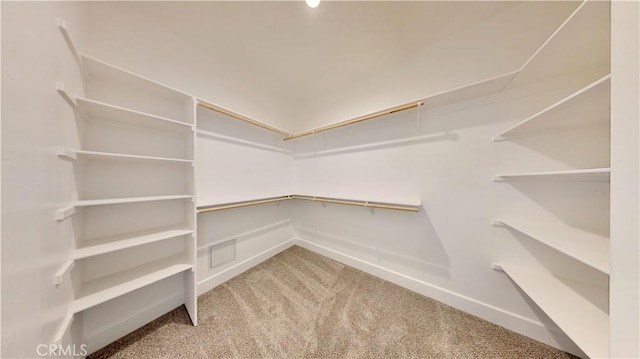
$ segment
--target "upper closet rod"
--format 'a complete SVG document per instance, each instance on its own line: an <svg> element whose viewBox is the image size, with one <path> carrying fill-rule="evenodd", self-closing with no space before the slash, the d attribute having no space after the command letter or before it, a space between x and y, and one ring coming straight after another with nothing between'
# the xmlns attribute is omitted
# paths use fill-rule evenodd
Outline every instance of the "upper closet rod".
<svg viewBox="0 0 640 359"><path fill-rule="evenodd" d="M419 101L411 103L394 107L359 117L341 122L326 126L310 130L296 134L291 134L284 138L285 141L318 133L357 123L372 119L386 115L418 107L424 105L424 101Z"/></svg>
<svg viewBox="0 0 640 359"><path fill-rule="evenodd" d="M291 133L287 132L252 119L217 106L198 99L198 105L208 109L228 116L237 119L260 127L285 136L288 137L292 135Z"/></svg>
<svg viewBox="0 0 640 359"><path fill-rule="evenodd" d="M340 199L322 197L299 195L289 195L287 196L273 197L247 201L230 203L218 205L198 207L198 213L202 213L223 210L276 202L287 200L296 199L338 204L359 206L363 207L405 211L416 212L420 211L420 206L414 205L391 204L387 203L374 202Z"/></svg>
<svg viewBox="0 0 640 359"><path fill-rule="evenodd" d="M390 204L362 201L339 199L321 197L298 195L291 195L292 199L299 199L304 200L315 201L325 203L330 203L348 205L359 206L363 207L405 211L418 212L420 208L419 206L414 206L395 204Z"/></svg>
<svg viewBox="0 0 640 359"><path fill-rule="evenodd" d="M252 200L240 202L235 202L226 204L209 206L202 206L197 208L197 213L202 213L223 210L243 207L255 205L264 204L282 201L291 199L291 196L281 196L279 197L273 197L255 200Z"/></svg>

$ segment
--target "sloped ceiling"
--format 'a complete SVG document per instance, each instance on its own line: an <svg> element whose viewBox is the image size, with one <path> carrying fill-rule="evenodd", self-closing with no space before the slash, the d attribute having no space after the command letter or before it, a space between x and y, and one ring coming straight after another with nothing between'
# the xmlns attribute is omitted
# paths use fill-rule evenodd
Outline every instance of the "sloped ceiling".
<svg viewBox="0 0 640 359"><path fill-rule="evenodd" d="M578 2L482 2L362 2L323 1L317 9L310 9L301 1L269 2L229 2L128 2L88 3L89 23L94 27L87 47L94 55L180 88L230 109L289 130L299 130L348 118L426 96L432 93L517 69L577 6Z"/></svg>

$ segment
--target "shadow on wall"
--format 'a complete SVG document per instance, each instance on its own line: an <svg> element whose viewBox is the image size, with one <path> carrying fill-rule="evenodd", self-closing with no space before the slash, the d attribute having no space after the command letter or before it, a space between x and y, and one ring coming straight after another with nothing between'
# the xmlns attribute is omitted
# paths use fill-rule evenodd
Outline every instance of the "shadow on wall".
<svg viewBox="0 0 640 359"><path fill-rule="evenodd" d="M567 347L564 350L569 353L584 353L579 357L584 358L589 358L577 345L575 345L572 341L568 340L566 335L553 321L521 288L514 284L514 287L543 326L548 329L549 334L559 342L566 342Z"/></svg>
<svg viewBox="0 0 640 359"><path fill-rule="evenodd" d="M284 228L291 225L291 206L287 203L277 203L275 204L266 204L219 211L202 213L198 215L198 251L205 251L209 246L222 243L234 239L238 241L244 241L257 238Z"/></svg>
<svg viewBox="0 0 640 359"><path fill-rule="evenodd" d="M283 136L277 133L265 130L256 126L198 106L197 111L198 124L198 129L221 135L239 139L269 146L274 146L278 147L282 143Z"/></svg>
<svg viewBox="0 0 640 359"><path fill-rule="evenodd" d="M283 144L294 153L296 158L318 157L378 149L399 147L439 141L459 141L462 131L496 123L512 121L519 118L525 118L545 107L560 94L566 94L568 88L575 87L573 83L567 83L566 79L561 78L550 81L493 93L452 103L431 103L428 98L424 106L391 114L367 121L287 141ZM550 85L554 90L549 90Z"/></svg>
<svg viewBox="0 0 640 359"><path fill-rule="evenodd" d="M607 237L609 236L609 183L597 181L577 181L569 179L563 180L554 180L542 178L529 178L521 180L513 180L508 183L500 184L512 186L560 220L570 226Z"/></svg>
<svg viewBox="0 0 640 359"><path fill-rule="evenodd" d="M567 256L560 252L515 230L507 228L510 233L522 246L528 254L531 254L540 265L557 278L564 281L567 286L579 293L585 290L585 285L597 288L608 288L609 280L609 276L597 270L586 265L571 257ZM582 296L604 312L608 312L608 290L590 291ZM577 286L576 283L582 283Z"/></svg>
<svg viewBox="0 0 640 359"><path fill-rule="evenodd" d="M333 130L295 139L287 142L287 146L292 150L296 158L307 157L314 157L343 154L368 150L390 148L439 141L454 141L458 139L457 135L445 131L433 132L425 127L424 109L418 108L395 113L365 122L339 128Z"/></svg>
<svg viewBox="0 0 640 359"><path fill-rule="evenodd" d="M451 279L449 257L428 215L424 209L416 213L334 205L323 205L315 203L298 203L295 221L295 230L299 238L356 258L362 261L404 274L423 281L428 277ZM308 226L311 222L315 227Z"/></svg>
<svg viewBox="0 0 640 359"><path fill-rule="evenodd" d="M510 139L511 142L527 149L558 161L566 165L570 168L590 168L609 167L609 129L608 125L595 125L577 129L552 131L534 134ZM588 151L587 155L584 154Z"/></svg>

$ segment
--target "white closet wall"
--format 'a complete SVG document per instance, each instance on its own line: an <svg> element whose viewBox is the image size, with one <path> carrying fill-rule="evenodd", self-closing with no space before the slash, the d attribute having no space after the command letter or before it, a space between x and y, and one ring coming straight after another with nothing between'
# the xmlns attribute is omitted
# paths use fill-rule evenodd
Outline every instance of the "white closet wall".
<svg viewBox="0 0 640 359"><path fill-rule="evenodd" d="M57 16L65 17L68 24L80 30L78 41L84 42L85 17L83 4L55 2L39 3L1 3L2 9L2 316L2 357L38 357L37 349L40 344L49 344L59 335L58 331L68 314L67 308L74 295L70 288L58 289L54 283L54 275L69 258L73 245L74 229L71 223L58 224L55 217L56 210L66 204L75 192L75 178L72 168L57 158L57 146L78 146L79 142L72 110L56 93L56 81L64 81L70 90L82 90L82 84L73 59L57 28ZM67 334L63 342L68 343L70 339Z"/></svg>
<svg viewBox="0 0 640 359"><path fill-rule="evenodd" d="M197 124L198 132L196 145L197 153L196 170L197 206L204 207L224 203L248 201L260 198L277 197L291 194L293 187L293 159L288 151L282 147L282 135L241 121L200 106L197 111ZM291 223L293 204L287 201L228 210L198 213L198 293L203 293L285 249L293 244L293 231Z"/></svg>

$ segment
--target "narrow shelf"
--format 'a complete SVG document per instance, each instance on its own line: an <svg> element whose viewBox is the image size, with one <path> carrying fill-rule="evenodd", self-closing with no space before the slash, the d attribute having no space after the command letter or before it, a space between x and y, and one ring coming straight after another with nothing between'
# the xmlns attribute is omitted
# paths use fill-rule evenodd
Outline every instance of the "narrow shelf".
<svg viewBox="0 0 640 359"><path fill-rule="evenodd" d="M82 55L81 58L83 66L86 72L91 79L99 81L112 82L118 82L123 84L127 87L140 89L150 94L173 102L182 103L192 97L184 92L162 84L116 66L86 55Z"/></svg>
<svg viewBox="0 0 640 359"><path fill-rule="evenodd" d="M567 285L567 280L561 280L547 273L532 273L514 266L505 264L495 264L494 268L504 271L515 284L535 302L538 307L582 350L591 358L604 358L609 357L609 315L571 287L580 286L580 293L593 293L596 297L598 288L591 287L583 283L571 282L571 286Z"/></svg>
<svg viewBox="0 0 640 359"><path fill-rule="evenodd" d="M243 207L283 201L288 200L304 200L325 203L329 203L382 209L397 210L415 212L420 211L421 203L413 204L405 204L385 202L360 200L344 199L325 197L301 195L292 194L290 195L235 202L199 206L197 207L198 213L203 213Z"/></svg>
<svg viewBox="0 0 640 359"><path fill-rule="evenodd" d="M578 124L583 125L591 123L600 122L607 123L609 118L610 73L544 109L494 137L493 141L505 140L512 136L522 134L548 129L556 129Z"/></svg>
<svg viewBox="0 0 640 359"><path fill-rule="evenodd" d="M591 169L566 170L560 171L549 171L535 172L521 173L499 174L493 177L493 181L525 180L528 179L551 179L555 180L560 179L566 179L574 181L596 181L609 182L610 178L610 168L595 168Z"/></svg>
<svg viewBox="0 0 640 359"><path fill-rule="evenodd" d="M461 102L501 91L502 89L515 74L517 74L517 71L512 71L493 77L464 85L427 96L423 100L428 107L432 108Z"/></svg>
<svg viewBox="0 0 640 359"><path fill-rule="evenodd" d="M135 197L108 199L86 200L82 200L72 203L72 206L77 207L83 207L105 205L123 204L132 203L144 202L157 201L172 200L181 199L188 199L194 197L190 195L167 195L165 196L157 196Z"/></svg>
<svg viewBox="0 0 640 359"><path fill-rule="evenodd" d="M548 225L508 219L495 220L496 224L501 224L526 235L560 252L585 264L603 273L608 274L610 269L609 242L608 238L579 229L567 226L555 225Z"/></svg>
<svg viewBox="0 0 640 359"><path fill-rule="evenodd" d="M78 295L71 305L71 312L76 313L80 312L138 289L176 274L192 269L193 265L187 263L183 256L178 255L153 262L91 281L83 283L83 286Z"/></svg>
<svg viewBox="0 0 640 359"><path fill-rule="evenodd" d="M85 242L83 246L76 249L72 254L72 259L75 260L99 255L111 252L160 241L191 234L195 231L181 227L169 227L167 228L161 228L105 237L92 240Z"/></svg>
<svg viewBox="0 0 640 359"><path fill-rule="evenodd" d="M568 74L589 71L599 71L601 75L609 73L610 61L610 48L609 44L610 20L609 2L590 0L581 3L576 9L545 42L541 45L519 70L510 82L505 87L516 87Z"/></svg>
<svg viewBox="0 0 640 359"><path fill-rule="evenodd" d="M193 160L161 157L147 156L133 155L116 153L100 152L96 151L76 150L73 149L69 150L62 150L58 153L60 157L72 160L81 159L106 160L119 160L124 161L147 162L162 162L180 164L192 164Z"/></svg>
<svg viewBox="0 0 640 359"><path fill-rule="evenodd" d="M193 131L193 127L191 124L139 111L118 106L95 100L79 97L75 97L75 102L80 112L90 119L100 119L114 121L166 131L189 132Z"/></svg>

